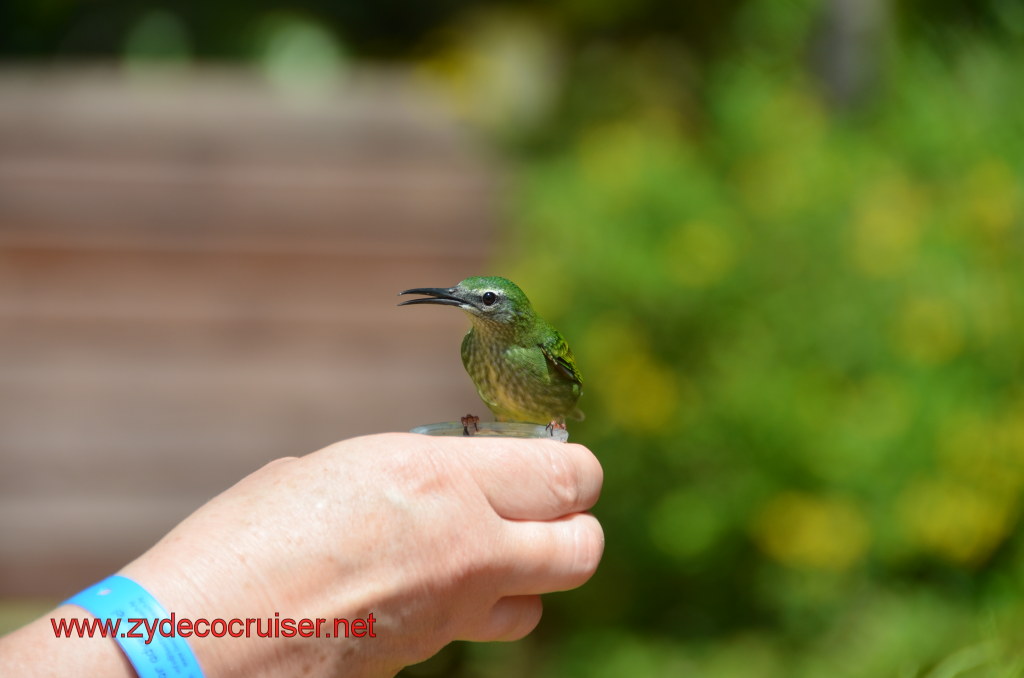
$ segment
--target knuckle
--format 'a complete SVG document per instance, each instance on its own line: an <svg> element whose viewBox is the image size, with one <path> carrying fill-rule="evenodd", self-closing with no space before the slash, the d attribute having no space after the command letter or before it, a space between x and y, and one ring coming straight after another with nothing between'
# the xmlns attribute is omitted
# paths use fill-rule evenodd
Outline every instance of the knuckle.
<svg viewBox="0 0 1024 678"><path fill-rule="evenodd" d="M578 506L581 499L582 490L579 469L562 450L555 449L548 452L549 483L550 489L557 506L564 509L568 512Z"/></svg>
<svg viewBox="0 0 1024 678"><path fill-rule="evenodd" d="M595 573L602 556L605 543L603 530L597 519L586 513L581 524L575 532L573 567L574 572L584 581L588 579Z"/></svg>

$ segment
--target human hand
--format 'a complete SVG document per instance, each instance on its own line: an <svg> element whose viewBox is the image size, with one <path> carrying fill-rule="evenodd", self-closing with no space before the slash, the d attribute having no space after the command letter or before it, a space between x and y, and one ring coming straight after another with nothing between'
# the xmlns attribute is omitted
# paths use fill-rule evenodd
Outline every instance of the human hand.
<svg viewBox="0 0 1024 678"><path fill-rule="evenodd" d="M603 549L603 535L596 518L584 512L596 502L602 481L601 466L585 447L540 440L429 437L411 434L384 434L343 441L307 456L277 460L260 469L203 506L121 573L139 582L179 618L313 618L375 618L375 638L193 638L189 640L208 677L235 674L386 676L432 655L452 640L513 640L531 632L542 614L539 594L578 587L594 573Z"/></svg>

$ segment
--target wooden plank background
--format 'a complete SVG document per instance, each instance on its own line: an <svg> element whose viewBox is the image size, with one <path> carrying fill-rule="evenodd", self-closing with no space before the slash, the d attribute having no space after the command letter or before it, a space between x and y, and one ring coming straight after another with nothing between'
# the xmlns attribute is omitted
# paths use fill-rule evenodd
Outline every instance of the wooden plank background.
<svg viewBox="0 0 1024 678"><path fill-rule="evenodd" d="M65 596L115 570L203 502L272 457L309 452L341 438L456 418L480 405L459 363L458 346L467 321L451 309L395 308L399 289L453 284L467 275L483 273L494 228L494 173L454 124L402 73L362 72L317 103L286 100L252 75L235 71L196 71L154 84L104 69L0 71L0 597Z"/></svg>

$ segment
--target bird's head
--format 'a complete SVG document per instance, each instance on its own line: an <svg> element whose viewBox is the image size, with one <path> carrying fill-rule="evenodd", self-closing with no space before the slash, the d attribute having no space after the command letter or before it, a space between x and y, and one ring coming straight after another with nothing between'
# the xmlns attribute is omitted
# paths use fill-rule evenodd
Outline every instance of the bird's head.
<svg viewBox="0 0 1024 678"><path fill-rule="evenodd" d="M529 300L520 288L508 279L494 276L486 277L479 276L467 278L451 288L416 288L403 291L399 295L412 294L424 295L423 297L404 301L398 305L427 304L435 304L456 306L469 313L473 319L505 325L513 324L531 318L533 313Z"/></svg>

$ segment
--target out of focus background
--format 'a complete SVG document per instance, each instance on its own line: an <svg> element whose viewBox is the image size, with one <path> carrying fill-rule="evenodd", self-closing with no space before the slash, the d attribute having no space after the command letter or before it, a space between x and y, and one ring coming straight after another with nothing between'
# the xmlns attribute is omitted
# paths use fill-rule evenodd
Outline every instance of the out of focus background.
<svg viewBox="0 0 1024 678"><path fill-rule="evenodd" d="M401 288L448 285L475 273L515 278L572 344L585 378L585 420L569 432L601 457L607 480L598 514L608 546L599 573L581 590L546 597L546 616L533 636L512 645L454 645L407 676L979 677L1024 675L1024 541L1019 532L1024 465L1024 5L1014 0L816 0L468 2L101 2L7 0L0 9L0 624L10 629L130 559L206 499L272 457L309 451L343 437L449 419L481 408L459 362L457 346L466 323L459 313L393 306Z"/></svg>

